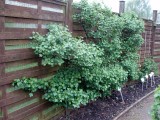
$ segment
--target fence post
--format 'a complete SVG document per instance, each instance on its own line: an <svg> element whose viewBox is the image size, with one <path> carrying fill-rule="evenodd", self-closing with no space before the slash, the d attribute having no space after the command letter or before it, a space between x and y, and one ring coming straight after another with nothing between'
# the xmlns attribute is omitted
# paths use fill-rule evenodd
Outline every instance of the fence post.
<svg viewBox="0 0 160 120"><path fill-rule="evenodd" d="M125 1L123 0L121 0L119 6L119 14L121 14L125 12Z"/></svg>
<svg viewBox="0 0 160 120"><path fill-rule="evenodd" d="M157 18L157 13L158 15L157 10L153 10L153 20L154 26L156 26Z"/></svg>
<svg viewBox="0 0 160 120"><path fill-rule="evenodd" d="M4 58L5 52L5 41L6 40L2 39L0 41L0 61L2 61L3 56ZM2 83L1 78L4 78L5 74L5 63L3 62L4 63L0 63L0 83L1 81ZM2 119L7 120L8 119L8 115L6 106L4 104L2 108L0 108L2 112L3 116L2 114ZM3 33L4 33L4 28L5 30L4 25L5 21L5 17L0 17L0 34ZM2 99L6 99L6 86L0 86L2 94ZM0 1L0 5L3 9L5 5L4 1L3 0L1 3ZM1 9L0 12L2 12Z"/></svg>
<svg viewBox="0 0 160 120"><path fill-rule="evenodd" d="M6 55L5 54L5 40L0 40L0 62L2 58L2 56ZM0 63L0 78L3 78L5 75L5 63ZM3 117L4 119L8 119L8 115L6 106L4 106L1 108L3 113ZM2 90L2 99L6 99L6 87L4 86L0 86ZM2 82L1 80L0 82Z"/></svg>
<svg viewBox="0 0 160 120"><path fill-rule="evenodd" d="M72 14L72 6L73 0L68 0L68 4L67 7L68 7L67 11L68 9L67 13L68 11L67 18L67 24L71 33L73 31L73 27Z"/></svg>
<svg viewBox="0 0 160 120"><path fill-rule="evenodd" d="M152 28L152 32L151 45L151 56L152 58L154 54L154 50L155 38L156 25L157 17L157 10L153 10L153 16L152 20L153 20Z"/></svg>

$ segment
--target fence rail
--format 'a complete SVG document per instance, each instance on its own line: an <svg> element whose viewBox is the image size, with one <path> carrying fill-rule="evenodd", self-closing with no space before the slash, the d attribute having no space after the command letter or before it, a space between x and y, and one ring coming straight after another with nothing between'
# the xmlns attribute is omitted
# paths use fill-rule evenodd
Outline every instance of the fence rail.
<svg viewBox="0 0 160 120"><path fill-rule="evenodd" d="M0 3L0 119L5 120L29 120L33 119L38 120L47 120L52 118L56 119L57 118L64 113L64 109L53 104L47 102L41 99L40 93L36 93L31 99L24 91L13 88L11 85L14 79L20 78L25 76L28 77L36 77L46 79L48 79L54 75L58 68L43 67L41 64L41 60L36 56L34 54L32 49L31 49L29 36L30 37L33 31L43 34L47 32L46 28L46 24L51 23L57 23L64 24L69 26L70 31L72 31L74 36L81 36L85 37L85 34L81 25L76 23L72 21L72 9L71 4L73 0L64 1L60 0L1 0ZM145 41L140 50L139 53L141 56L140 62L143 62L146 57L152 56L156 62L160 65L160 25L155 26L155 22L156 18L152 20L144 20L145 24L145 30L142 34ZM123 7L124 3L122 3L121 5L120 14L124 11ZM155 12L154 14L155 18L156 16Z"/></svg>
<svg viewBox="0 0 160 120"><path fill-rule="evenodd" d="M30 44L31 40L28 38L32 35L32 31L44 34L47 32L46 28L46 24L51 23L56 23L65 24L69 25L70 20L71 6L72 0L67 1L57 0L1 0L0 3L0 119L7 120L11 120L15 119L19 120L24 119L32 119L47 120L52 118L56 118L65 110L62 108L42 100L40 93L36 93L34 96L30 98L29 95L21 90L18 90L12 87L11 84L14 79L20 78L24 76L29 77L36 77L45 79L49 79L55 72L58 68L43 67L41 64L41 60L36 56L34 54Z"/></svg>

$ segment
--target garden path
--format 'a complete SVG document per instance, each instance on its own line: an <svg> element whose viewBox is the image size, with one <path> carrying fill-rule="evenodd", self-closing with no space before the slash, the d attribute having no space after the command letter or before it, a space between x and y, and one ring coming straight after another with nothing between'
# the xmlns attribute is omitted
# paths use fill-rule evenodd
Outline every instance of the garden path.
<svg viewBox="0 0 160 120"><path fill-rule="evenodd" d="M154 97L153 99L153 94L147 97L147 98L143 100L130 110L118 119L119 120L152 120L151 117L150 113L151 109L152 104L153 106Z"/></svg>

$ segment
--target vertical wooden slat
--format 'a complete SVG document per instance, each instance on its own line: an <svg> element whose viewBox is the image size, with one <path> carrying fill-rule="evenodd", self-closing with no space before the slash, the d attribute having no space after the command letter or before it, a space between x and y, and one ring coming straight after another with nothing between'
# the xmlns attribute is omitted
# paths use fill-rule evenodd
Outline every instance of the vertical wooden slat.
<svg viewBox="0 0 160 120"><path fill-rule="evenodd" d="M3 107L2 108L2 109L4 120L7 120L8 118L7 107L5 106ZM6 87L4 86L2 86L2 99L6 99Z"/></svg>
<svg viewBox="0 0 160 120"><path fill-rule="evenodd" d="M157 18L157 14L158 14L157 10L153 10L153 18L154 26L156 26Z"/></svg>
<svg viewBox="0 0 160 120"><path fill-rule="evenodd" d="M73 0L69 0L68 3L67 7L68 5L68 15L67 13L68 20L68 24L70 32L74 31L73 30L73 26L72 15L72 6Z"/></svg>
<svg viewBox="0 0 160 120"><path fill-rule="evenodd" d="M4 30L4 26L5 18L4 17L0 17L0 32L1 34Z"/></svg>
<svg viewBox="0 0 160 120"><path fill-rule="evenodd" d="M3 77L5 74L5 64L3 63L1 64L0 65L0 77ZM0 82L1 82L1 81L0 80Z"/></svg>
<svg viewBox="0 0 160 120"><path fill-rule="evenodd" d="M5 49L5 40L0 40L0 56L4 55ZM5 18L4 17L0 17L0 33L3 33L4 31L4 26Z"/></svg>
<svg viewBox="0 0 160 120"><path fill-rule="evenodd" d="M125 12L125 1L123 0L121 0L119 6L119 14L121 14Z"/></svg>
<svg viewBox="0 0 160 120"><path fill-rule="evenodd" d="M0 40L0 59L1 57L2 56L3 56L5 52L5 40ZM0 33L3 33L4 31L4 27L5 17L1 16L0 19ZM0 14L3 15L4 14L5 6L5 0L1 0L0 3ZM5 63L1 63L0 66L0 77L3 77L5 74ZM4 120L7 120L8 116L7 113L6 106L5 106L0 109L2 109L3 117ZM6 90L5 86L0 86L2 91L2 99L6 99Z"/></svg>
<svg viewBox="0 0 160 120"><path fill-rule="evenodd" d="M27 52L28 48L23 49L25 50L20 49L12 50L5 50L5 41L10 40L11 43L15 42L14 41L18 42L22 40L28 40L31 35L32 31L37 31L41 33L46 33L47 31L43 28L42 30L42 24L54 22L58 22L65 23L69 25L69 14L68 10L71 5L70 1L68 1L68 5L70 6L67 6L67 2L65 2L57 0L17 0L13 1L16 6L11 4L9 5L5 5L5 0L0 0L0 38L1 36L0 45L0 60L4 59L2 60L4 61L0 63L0 77L3 78L0 82L4 83L7 79L11 77L10 81L8 83L2 84L1 83L0 88L2 91L1 103L3 103L9 99L12 99L12 95L7 93L7 86L10 85L13 80L12 76L17 76L20 72L24 77L28 75L28 77L33 75L37 73L38 74L34 76L39 78L39 75L49 74L45 71L52 72L51 68L47 67L46 68L42 67L41 66L41 61L37 61L39 65L39 67L37 67L31 70L32 69L26 69L23 73L21 69L18 73L16 70L15 74L5 73L5 69L8 64L14 64L11 62L24 62L24 60L32 59L36 59L33 55L32 51ZM50 12L48 11L46 16L40 16L45 13L45 11L41 11L41 7L46 5L50 6L50 9L53 10L56 8L67 8L66 13L64 13L64 16L66 16L66 20L65 17L63 20L63 15L59 13L54 12L54 11ZM3 119L6 120L10 119L10 113L7 112L8 107L9 105L7 101L2 107L3 115ZM42 106L37 105L35 108L31 107L27 110L31 112L33 108L35 112L28 113L33 115L34 114L38 112L39 114L38 110L42 109L49 107L44 104L44 107ZM25 115L26 111L20 110L18 114L14 116L13 114L13 119L16 119L16 116L20 116ZM34 5L37 5L38 9L32 9L30 6L34 4ZM36 28L32 29L33 28L28 28L28 26L34 26L31 24L36 24ZM11 55L13 60L12 61L7 61L7 59L10 59L9 55ZM42 113L40 113L40 115L38 119L42 119L43 117ZM25 95L21 91L19 95L23 97ZM7 23L11 23L13 24L8 24L7 28L5 22ZM30 56L32 57L24 57L26 54ZM17 103L10 103L11 105L15 105ZM18 98L16 102L21 102ZM40 101L42 105L43 100L40 100ZM21 60L21 55L23 56ZM38 27L37 29L37 25L38 23ZM21 50L21 54L20 56L20 52ZM54 118L54 113L53 116ZM27 119L28 115L26 118ZM6 63L6 67L5 66Z"/></svg>
<svg viewBox="0 0 160 120"><path fill-rule="evenodd" d="M68 22L69 18L68 20L69 12L68 13L69 1L71 0L68 0L65 7L65 19L64 24L66 24L68 25L69 20Z"/></svg>
<svg viewBox="0 0 160 120"><path fill-rule="evenodd" d="M41 12L41 8L42 6L41 1L38 1L38 5L37 14L39 15ZM38 21L38 32L42 31L41 30L41 23L39 19Z"/></svg>
<svg viewBox="0 0 160 120"><path fill-rule="evenodd" d="M4 5L5 7L4 3L5 1L4 0L0 0L0 14L3 15L4 13L4 8L5 10Z"/></svg>
<svg viewBox="0 0 160 120"><path fill-rule="evenodd" d="M0 40L0 56L4 55L5 49L5 40Z"/></svg>
<svg viewBox="0 0 160 120"><path fill-rule="evenodd" d="M151 56L155 55L154 54L154 50L155 38L156 25L157 17L157 10L153 10L153 21L152 32L151 45Z"/></svg>

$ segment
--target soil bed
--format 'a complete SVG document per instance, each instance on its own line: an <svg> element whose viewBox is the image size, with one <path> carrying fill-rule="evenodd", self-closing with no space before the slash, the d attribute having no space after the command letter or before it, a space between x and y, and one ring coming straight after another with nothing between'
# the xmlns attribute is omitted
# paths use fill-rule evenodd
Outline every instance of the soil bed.
<svg viewBox="0 0 160 120"><path fill-rule="evenodd" d="M151 107L153 104L154 99L153 94L152 94L148 96L143 100L141 101L137 104L131 109L117 119L118 120L152 120L151 116L150 112L151 114Z"/></svg>
<svg viewBox="0 0 160 120"><path fill-rule="evenodd" d="M123 95L124 97L125 103L126 104L122 103L121 97L119 92L115 91L112 92L112 96L108 97L104 99L98 99L97 101L89 103L88 105L72 111L70 115L70 120L112 120L119 114L128 107L132 104L136 102L136 101L152 91L159 85L160 85L160 77L156 78L156 85L153 87L150 86L150 82L149 82L147 90L144 83L144 90L142 93L142 83L140 82L136 83L133 85L126 85L122 90ZM66 120L65 116L64 116L59 119L61 120Z"/></svg>

